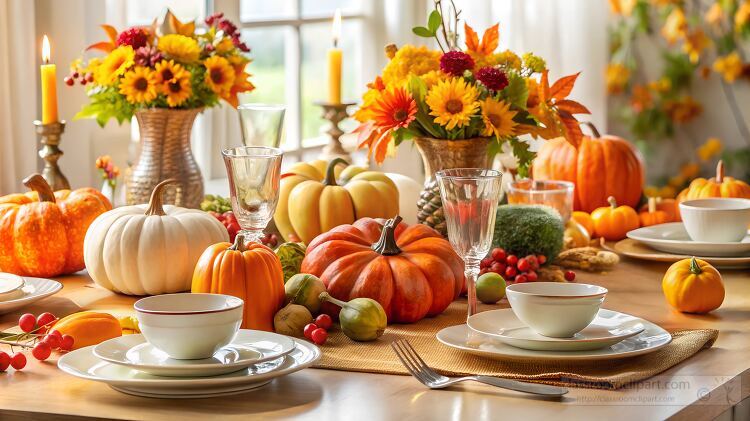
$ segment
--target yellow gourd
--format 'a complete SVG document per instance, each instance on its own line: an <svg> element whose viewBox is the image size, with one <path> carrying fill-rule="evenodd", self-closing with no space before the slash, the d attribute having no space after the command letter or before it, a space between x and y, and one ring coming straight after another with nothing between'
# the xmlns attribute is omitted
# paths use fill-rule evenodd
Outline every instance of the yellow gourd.
<svg viewBox="0 0 750 421"><path fill-rule="evenodd" d="M121 336L122 334L122 328L118 320L110 314L90 311L84 311L69 315L61 319L54 324L53 329L58 331L62 334L66 334L72 336L74 340L73 350L88 346L98 344L106 340Z"/></svg>
<svg viewBox="0 0 750 421"><path fill-rule="evenodd" d="M665 296L670 305L682 312L693 313L707 313L719 307L724 299L725 291L720 273L710 264L694 257L690 259L684 259L674 263L667 271L662 281L662 288Z"/></svg>

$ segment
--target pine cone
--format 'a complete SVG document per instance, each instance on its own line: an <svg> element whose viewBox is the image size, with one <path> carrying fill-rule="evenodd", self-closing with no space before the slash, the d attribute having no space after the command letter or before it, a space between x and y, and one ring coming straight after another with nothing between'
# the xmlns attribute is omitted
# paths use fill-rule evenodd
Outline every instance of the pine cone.
<svg viewBox="0 0 750 421"><path fill-rule="evenodd" d="M420 195L420 197L417 203L418 211L417 218L419 223L432 227L445 237L447 237L447 229L441 201L439 186L436 180L432 180L427 185Z"/></svg>

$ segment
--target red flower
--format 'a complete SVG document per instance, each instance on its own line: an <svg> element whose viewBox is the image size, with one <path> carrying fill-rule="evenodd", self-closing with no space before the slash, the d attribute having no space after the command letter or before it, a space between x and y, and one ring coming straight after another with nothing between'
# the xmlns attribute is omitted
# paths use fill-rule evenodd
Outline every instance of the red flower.
<svg viewBox="0 0 750 421"><path fill-rule="evenodd" d="M467 70L471 70L474 66L474 60L466 53L459 51L449 51L441 56L440 63L440 69L445 73L455 76L460 76Z"/></svg>
<svg viewBox="0 0 750 421"><path fill-rule="evenodd" d="M135 50L139 48L147 45L148 41L148 34L144 29L136 27L132 27L120 33L117 38L116 43L117 47L124 45L129 45Z"/></svg>
<svg viewBox="0 0 750 421"><path fill-rule="evenodd" d="M476 72L476 77L488 90L498 91L503 89L509 84L506 74L502 71L493 67L483 67Z"/></svg>
<svg viewBox="0 0 750 421"><path fill-rule="evenodd" d="M416 113L417 109L415 100L411 96L404 87L395 87L382 91L381 97L376 100L372 107L373 118L377 127L388 130L408 127L411 122L416 118Z"/></svg>

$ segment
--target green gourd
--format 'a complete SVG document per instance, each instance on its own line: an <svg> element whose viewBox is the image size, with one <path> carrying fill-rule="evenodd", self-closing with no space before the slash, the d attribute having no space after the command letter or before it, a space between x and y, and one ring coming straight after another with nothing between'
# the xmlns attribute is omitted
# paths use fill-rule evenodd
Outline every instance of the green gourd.
<svg viewBox="0 0 750 421"><path fill-rule="evenodd" d="M326 291L324 283L316 276L309 274L298 274L291 277L285 284L285 289L286 303L298 304L304 306L313 314L318 314L321 303L318 297L321 293Z"/></svg>
<svg viewBox="0 0 750 421"><path fill-rule="evenodd" d="M346 336L356 341L371 341L376 339L382 335L387 325L387 316L382 306L375 300L368 298L356 298L348 302L344 302L330 296L327 292L322 292L319 297L321 301L326 301L342 307L338 317L342 330Z"/></svg>

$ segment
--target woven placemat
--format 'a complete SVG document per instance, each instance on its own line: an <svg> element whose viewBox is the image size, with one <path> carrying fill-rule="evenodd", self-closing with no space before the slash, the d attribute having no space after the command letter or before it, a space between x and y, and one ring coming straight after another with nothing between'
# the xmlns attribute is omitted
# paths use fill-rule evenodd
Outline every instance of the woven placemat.
<svg viewBox="0 0 750 421"><path fill-rule="evenodd" d="M331 331L328 341L323 347L323 355L316 368L387 374L408 374L390 347L390 343L399 339L408 339L426 363L442 374L453 376L480 374L557 385L605 389L617 389L629 384L643 380L658 374L687 359L702 349L710 348L718 336L718 331L710 329L682 330L672 332L673 340L670 344L658 351L640 356L616 360L583 361L569 362L553 361L523 362L499 361L473 355L445 346L436 339L436 333L443 328L464 323L466 315L466 300L460 300L451 304L443 314L408 325L390 325L382 337L373 342L360 343L350 340L338 329ZM480 306L479 311L497 309L497 306Z"/></svg>

